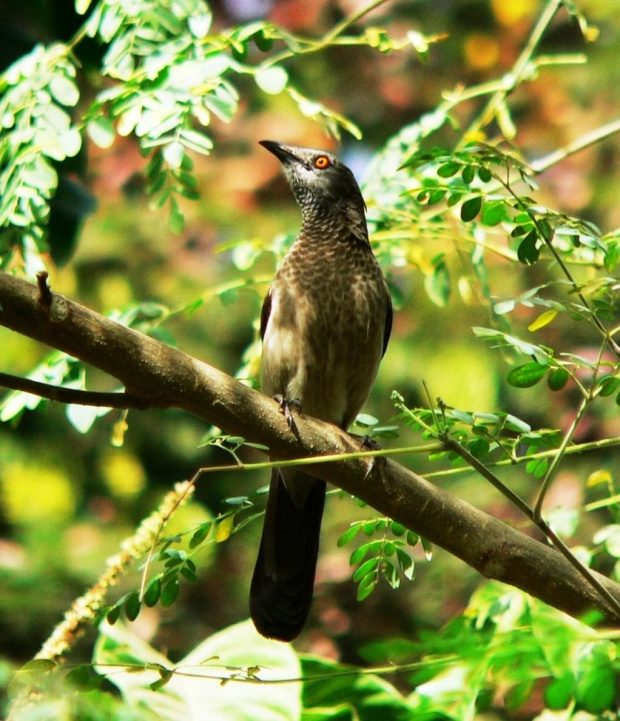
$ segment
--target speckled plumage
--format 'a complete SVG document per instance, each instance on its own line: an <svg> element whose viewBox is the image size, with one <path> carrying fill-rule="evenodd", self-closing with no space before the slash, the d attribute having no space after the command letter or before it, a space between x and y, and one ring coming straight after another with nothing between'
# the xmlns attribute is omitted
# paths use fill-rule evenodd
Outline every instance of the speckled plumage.
<svg viewBox="0 0 620 721"><path fill-rule="evenodd" d="M391 330L391 304L386 282L368 242L364 202L352 172L335 157L320 150L294 148L264 140L263 145L281 160L285 174L302 210L302 229L275 277L264 304L261 329L263 339L262 392L300 403L302 413L349 428L368 396ZM267 636L289 641L300 633L310 609L326 484L296 469L273 473L263 533L250 596L251 615L259 631ZM326 168L317 168L317 158L324 158Z"/></svg>

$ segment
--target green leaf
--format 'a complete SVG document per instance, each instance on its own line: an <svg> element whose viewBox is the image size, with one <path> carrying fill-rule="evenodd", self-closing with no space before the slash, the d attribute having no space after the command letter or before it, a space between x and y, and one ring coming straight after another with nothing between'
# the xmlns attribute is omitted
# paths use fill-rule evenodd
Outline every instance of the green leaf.
<svg viewBox="0 0 620 721"><path fill-rule="evenodd" d="M136 590L129 595L125 601L124 606L124 611L126 616L130 621L134 621L139 614L141 605L138 593Z"/></svg>
<svg viewBox="0 0 620 721"><path fill-rule="evenodd" d="M471 454L476 458L481 459L485 458L489 454L490 446L489 441L485 438L481 437L477 437L468 443L468 449Z"/></svg>
<svg viewBox="0 0 620 721"><path fill-rule="evenodd" d="M414 577L415 569L415 565L413 560L409 554L405 550L401 548L397 548L396 553L399 565L401 570L406 578L411 581Z"/></svg>
<svg viewBox="0 0 620 721"><path fill-rule="evenodd" d="M212 14L205 4L202 4L199 11L191 14L187 20L189 29L192 35L201 41L208 33L212 22Z"/></svg>
<svg viewBox="0 0 620 721"><path fill-rule="evenodd" d="M531 697L534 687L534 683L532 679L527 679L509 689L505 696L505 700L506 708L510 711L514 711L520 708Z"/></svg>
<svg viewBox="0 0 620 721"><path fill-rule="evenodd" d="M217 524L215 528L214 539L217 544L228 540L234 528L235 518L232 514L222 518Z"/></svg>
<svg viewBox="0 0 620 721"><path fill-rule="evenodd" d="M620 386L620 378L616 377L612 375L608 375L601 378L598 385L599 389L599 395L603 397L613 395L617 391Z"/></svg>
<svg viewBox="0 0 620 721"><path fill-rule="evenodd" d="M72 668L65 676L65 680L73 686L77 687L83 691L91 691L98 688L103 681L103 677L99 676L89 665L82 665Z"/></svg>
<svg viewBox="0 0 620 721"><path fill-rule="evenodd" d="M426 539L422 537L421 541L427 561L431 560L433 553L433 546L431 542Z"/></svg>
<svg viewBox="0 0 620 721"><path fill-rule="evenodd" d="M378 419L371 415L363 413L359 413L356 418L355 423L360 426L369 427L374 426L378 424Z"/></svg>
<svg viewBox="0 0 620 721"><path fill-rule="evenodd" d="M204 155L208 155L213 147L213 141L203 133L189 129L183 129L179 134L180 142L188 149Z"/></svg>
<svg viewBox="0 0 620 721"><path fill-rule="evenodd" d="M84 15L87 11L91 4L93 0L75 0L75 5L76 13L80 15Z"/></svg>
<svg viewBox="0 0 620 721"><path fill-rule="evenodd" d="M515 226L511 232L511 237L519 237L526 234L530 232L532 228L531 224L526 225L519 225Z"/></svg>
<svg viewBox="0 0 620 721"><path fill-rule="evenodd" d="M572 700L574 695L575 681L573 675L569 673L561 677L553 679L546 687L544 693L545 702L551 710L557 710L567 708L569 704Z"/></svg>
<svg viewBox="0 0 620 721"><path fill-rule="evenodd" d="M303 684L303 721L412 721L416 719L449 718L441 713L418 713L410 699L405 698L399 690L381 677L365 672L355 674L350 666L314 656L301 656ZM450 718L455 718L451 713Z"/></svg>
<svg viewBox="0 0 620 721"><path fill-rule="evenodd" d="M186 565L182 567L180 573L185 579L191 583L198 583L198 577L196 572Z"/></svg>
<svg viewBox="0 0 620 721"><path fill-rule="evenodd" d="M386 541L384 544L383 552L385 556L393 556L395 553L396 547L393 541Z"/></svg>
<svg viewBox="0 0 620 721"><path fill-rule="evenodd" d="M438 203L442 201L447 194L447 190L443 189L437 189L431 191L428 197L428 204L430 205Z"/></svg>
<svg viewBox="0 0 620 721"><path fill-rule="evenodd" d="M353 551L350 557L349 562L350 566L354 566L361 562L368 554L371 549L370 544L366 543L368 544L364 544Z"/></svg>
<svg viewBox="0 0 620 721"><path fill-rule="evenodd" d="M437 170L437 175L441 177L446 178L450 177L456 174L462 167L460 163L450 161L440 166Z"/></svg>
<svg viewBox="0 0 620 721"><path fill-rule="evenodd" d="M504 424L505 428L509 430L513 430L520 433L526 433L531 431L531 426L524 421L511 414L507 414L505 420Z"/></svg>
<svg viewBox="0 0 620 721"><path fill-rule="evenodd" d="M363 578L358 587L357 596L358 603L362 601L370 595L376 586L377 582L377 578L375 574L370 574Z"/></svg>
<svg viewBox="0 0 620 721"><path fill-rule="evenodd" d="M395 521L391 521L390 526L392 532L395 536L400 537L404 535L407 529L401 524Z"/></svg>
<svg viewBox="0 0 620 721"><path fill-rule="evenodd" d="M514 387L521 388L527 388L536 385L546 375L549 370L549 366L540 364L535 362L531 362L514 368L507 376L507 382Z"/></svg>
<svg viewBox="0 0 620 721"><path fill-rule="evenodd" d="M520 262L526 265L532 265L539 259L540 253L537 244L537 231L532 229L520 244L517 251L517 255Z"/></svg>
<svg viewBox="0 0 620 721"><path fill-rule="evenodd" d="M107 622L112 625L114 625L120 616L121 609L121 605L114 605L108 612L106 616Z"/></svg>
<svg viewBox="0 0 620 721"><path fill-rule="evenodd" d="M469 222L475 219L482 207L482 196L476 196L465 201L461 207L460 215L462 222Z"/></svg>
<svg viewBox="0 0 620 721"><path fill-rule="evenodd" d="M149 684L149 688L153 691L157 691L167 685L173 677L174 675L173 671L169 669L161 668L158 670L160 674L160 678L153 682Z"/></svg>
<svg viewBox="0 0 620 721"><path fill-rule="evenodd" d="M400 577L397 566L391 561L384 558L382 564L382 570L383 576L392 589L397 589L400 585Z"/></svg>
<svg viewBox="0 0 620 721"><path fill-rule="evenodd" d="M170 228L174 233L181 234L184 230L185 224L185 220L183 215L174 196L171 196L170 201L171 205L169 219Z"/></svg>
<svg viewBox="0 0 620 721"><path fill-rule="evenodd" d="M160 598L161 592L161 577L157 576L150 581L145 591L143 599L144 602L147 607L152 607L156 605Z"/></svg>
<svg viewBox="0 0 620 721"><path fill-rule="evenodd" d="M478 176L482 182L487 183L492 179L492 174L491 170L485 167L480 167L478 170Z"/></svg>
<svg viewBox="0 0 620 721"><path fill-rule="evenodd" d="M163 158L170 167L176 169L180 168L185 152L185 148L181 142L175 141L164 146L162 153Z"/></svg>
<svg viewBox="0 0 620 721"><path fill-rule="evenodd" d="M407 544L413 547L417 545L420 539L420 537L415 532L408 530L406 536Z"/></svg>
<svg viewBox="0 0 620 721"><path fill-rule="evenodd" d="M65 106L72 107L76 105L79 99L79 91L74 81L67 77L62 75L54 75L52 78L48 87L55 100L60 104Z"/></svg>
<svg viewBox="0 0 620 721"><path fill-rule="evenodd" d="M507 219L505 201L501 200L496 200L498 201L485 202L483 208L481 219L481 221L485 226L492 227L497 225Z"/></svg>
<svg viewBox="0 0 620 721"><path fill-rule="evenodd" d="M366 561L355 570L353 577L353 581L357 582L369 574L373 574L376 570L379 564L379 558L375 557Z"/></svg>
<svg viewBox="0 0 620 721"><path fill-rule="evenodd" d="M549 388L553 391L558 391L563 389L568 381L570 375L568 371L564 368L560 367L561 368L556 368L549 374L548 379L548 384Z"/></svg>
<svg viewBox="0 0 620 721"><path fill-rule="evenodd" d="M532 474L535 478L539 479L543 477L546 473L548 469L549 463L548 459L544 458L545 459L534 459L530 461L526 464L526 472Z"/></svg>
<svg viewBox="0 0 620 721"><path fill-rule="evenodd" d="M337 545L338 547L342 547L352 541L357 535L361 529L361 525L357 524L354 524L338 538Z"/></svg>
<svg viewBox="0 0 620 721"><path fill-rule="evenodd" d="M613 665L610 656L615 656L615 648L614 644L598 643L589 644L580 660L577 674L576 699L583 709L593 714L599 715L615 706L616 688L616 680Z"/></svg>
<svg viewBox="0 0 620 721"><path fill-rule="evenodd" d="M425 289L429 297L434 304L442 308L446 306L449 300L451 293L451 284L449 272L446 262L442 259L435 263L433 274L425 276L424 283Z"/></svg>
<svg viewBox="0 0 620 721"><path fill-rule="evenodd" d="M470 185L473 181L475 176L475 167L471 165L466 165L463 169L461 175L463 181L466 185Z"/></svg>
<svg viewBox="0 0 620 721"><path fill-rule="evenodd" d="M178 579L175 576L171 581L166 584L162 589L160 598L162 606L166 608L172 606L178 597L180 588Z"/></svg>
<svg viewBox="0 0 620 721"><path fill-rule="evenodd" d="M252 38L258 49L264 52L267 52L271 50L273 46L273 39L267 35L263 29L255 34Z"/></svg>
<svg viewBox="0 0 620 721"><path fill-rule="evenodd" d="M87 123L86 130L88 135L94 144L103 149L109 148L113 145L115 138L115 133L114 126L111 120L104 116L100 115Z"/></svg>

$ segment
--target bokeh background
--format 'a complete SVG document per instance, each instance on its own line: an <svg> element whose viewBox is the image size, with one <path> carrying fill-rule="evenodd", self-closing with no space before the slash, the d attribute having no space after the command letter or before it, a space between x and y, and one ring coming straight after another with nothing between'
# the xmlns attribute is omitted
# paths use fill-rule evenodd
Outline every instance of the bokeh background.
<svg viewBox="0 0 620 721"><path fill-rule="evenodd" d="M205 301L194 314L179 313L160 330L181 349L233 375L246 370L244 354L256 339L256 321L281 240L297 230L300 216L275 160L256 143L263 138L337 150L361 180L373 155L399 129L437 106L444 91L500 77L512 67L545 3L535 0L435 0L387 3L362 21L367 25L386 25L396 37L413 29L446 37L431 48L426 64L411 51L384 55L367 48L335 48L290 62L287 69L299 90L350 117L365 133L361 142L345 135L340 145L328 137L288 97L259 94L250 79L241 83L242 109L229 125L214 122L215 149L209 157L195 159L201 199L183 204L187 226L181 235L170 231L165 212L151 209L141 173L145 162L132 138L118 139L109 150L88 146L78 159L62 168L66 194L57 199L51 233L56 263L50 266L52 288L104 313L146 301L176 309L201 298ZM175 481L191 477L200 466L230 462L228 453L200 443L210 429L196 419L176 411L131 412L121 448L111 443L121 415L110 412L84 436L67 421L63 406L49 404L0 427L0 658L4 672L34 655L72 601L104 570L106 560ZM575 399L569 395L505 390L502 357L473 337L470 326L488 324L488 309L465 293L453 293L446 307L436 307L426 293L420 268L388 269L398 305L391 344L366 410L387 424L394 413L389 393L396 388L410 404L424 404L421 380L453 406L474 410L509 409L537 427L554 426L573 416ZM437 549L430 565L419 550L416 580L394 592L382 582L367 600L358 604L348 562L349 548L338 549L335 541L353 519L377 515L334 493L325 518L314 608L298 647L350 662L363 662L367 643L387 635L414 638L421 628L437 628L463 608L480 579L474 571ZM510 98L518 131L515 142L529 160L539 158L620 115L620 10L617 0L589 0L578 3L600 32L597 42L586 45L575 21L561 12L542 43L542 53L587 53L588 64L545 69ZM248 588L260 530L255 522L225 542L198 556L199 582L182 584L181 599L170 610L144 608L134 626L143 636L178 658L208 634L246 617ZM620 226L618 140L613 138L566 159L540 177L539 201L553 208L591 220L607 231ZM300 35L319 36L362 4L357 1L231 0L212 4L218 28L266 17ZM2 8L0 60L4 67L37 43L70 38L81 22L70 1L32 0ZM224 498L249 494L268 482L265 473L211 474L201 481L194 500L175 515L172 529L186 529L226 509ZM0 370L27 374L49 351L40 345L0 328ZM500 496L472 473L437 481L496 515L520 523ZM578 508L584 501L585 462L576 461L561 472L548 503ZM526 280L498 260L490 282L495 293L508 294L544 281L544 270L531 269ZM93 97L101 49L89 42L81 45L83 104ZM589 420L579 432L580 441L619 434L618 422L612 412ZM263 253L244 276L241 241L251 242ZM535 480L518 472L508 477L527 497L534 498ZM89 388L112 389L115 383L89 370ZM116 588L110 600L137 585L138 571ZM447 129L433 139L451 148L459 135ZM457 111L464 125L480 106L473 102ZM416 471L436 468L417 456L408 461ZM237 280L248 275L258 280L252 287L233 289ZM86 635L78 651L88 658L92 636ZM420 237L421 252L431 257L436 250ZM580 352L587 353L591 338L585 334ZM406 432L395 443L401 445L414 438ZM244 460L260 460L260 454L247 451ZM573 351L583 341L573 337Z"/></svg>

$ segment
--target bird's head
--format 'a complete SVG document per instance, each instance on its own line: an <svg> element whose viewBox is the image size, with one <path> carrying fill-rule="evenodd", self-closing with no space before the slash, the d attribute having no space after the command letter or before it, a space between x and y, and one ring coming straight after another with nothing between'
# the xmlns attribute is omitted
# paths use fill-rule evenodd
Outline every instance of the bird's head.
<svg viewBox="0 0 620 721"><path fill-rule="evenodd" d="M316 218L340 216L354 228L359 228L359 233L367 238L365 216L365 204L358 184L351 170L334 155L323 150L290 146L274 141L264 140L259 143L276 156L282 164L283 171L301 208L304 221L310 221Z"/></svg>

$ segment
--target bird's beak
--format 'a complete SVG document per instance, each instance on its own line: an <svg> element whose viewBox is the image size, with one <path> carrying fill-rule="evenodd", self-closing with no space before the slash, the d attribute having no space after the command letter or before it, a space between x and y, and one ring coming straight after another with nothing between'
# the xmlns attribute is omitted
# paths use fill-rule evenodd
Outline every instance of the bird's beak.
<svg viewBox="0 0 620 721"><path fill-rule="evenodd" d="M283 163L290 162L299 162L299 159L291 147L284 144L269 140L262 140L258 143L275 155Z"/></svg>

